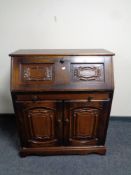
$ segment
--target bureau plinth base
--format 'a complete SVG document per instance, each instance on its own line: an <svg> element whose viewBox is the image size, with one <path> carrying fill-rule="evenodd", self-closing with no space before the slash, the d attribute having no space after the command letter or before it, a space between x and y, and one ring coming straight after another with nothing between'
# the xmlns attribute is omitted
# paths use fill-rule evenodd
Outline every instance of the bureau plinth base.
<svg viewBox="0 0 131 175"><path fill-rule="evenodd" d="M20 152L20 156L23 157L31 155L77 155L75 154L80 155L84 155L94 153L92 154L97 154L104 155L106 152L106 147L104 146L99 146L77 147L66 147L63 146L59 147L53 147L37 148L22 148Z"/></svg>

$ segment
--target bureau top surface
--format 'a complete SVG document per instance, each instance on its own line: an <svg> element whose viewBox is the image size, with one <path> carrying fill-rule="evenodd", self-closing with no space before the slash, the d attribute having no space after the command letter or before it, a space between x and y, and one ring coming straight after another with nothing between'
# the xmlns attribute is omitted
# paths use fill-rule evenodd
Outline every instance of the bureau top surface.
<svg viewBox="0 0 131 175"><path fill-rule="evenodd" d="M111 56L116 55L112 52L108 51L104 49L29 49L25 50L25 49L23 50L18 50L10 54L10 56L22 56L27 55L31 56L36 55L36 56L38 55L42 56L40 55L60 55L63 56L61 55L65 56L63 55L67 56L65 55L69 56L67 55L75 56L79 55L92 56Z"/></svg>

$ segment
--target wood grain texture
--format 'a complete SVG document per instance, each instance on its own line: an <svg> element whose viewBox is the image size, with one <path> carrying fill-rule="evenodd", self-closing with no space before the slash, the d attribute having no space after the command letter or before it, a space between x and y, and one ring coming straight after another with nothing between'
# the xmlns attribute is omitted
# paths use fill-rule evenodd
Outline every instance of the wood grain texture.
<svg viewBox="0 0 131 175"><path fill-rule="evenodd" d="M19 56L26 55L30 56L28 55L34 55L32 56L37 55L74 55L72 56L77 55L81 55L96 56L112 56L115 54L112 52L108 51L104 49L31 49L26 50L22 49L24 50L19 50L14 52L9 55L12 56Z"/></svg>
<svg viewBox="0 0 131 175"><path fill-rule="evenodd" d="M114 86L113 78L112 73L113 69L111 59L112 61L112 56L67 56L63 57L55 56L56 57L50 56L44 56L46 55L40 56L29 56L20 56L19 57L15 56L12 59L12 66L11 71L12 69L11 82L11 91L28 92L32 91L36 92L51 91L92 91L96 90L100 91L105 90L109 90L107 91L113 90Z"/></svg>
<svg viewBox="0 0 131 175"><path fill-rule="evenodd" d="M38 148L22 148L20 151L20 156L23 157L31 155L44 155L42 156L47 155L67 155L72 154L70 155L75 155L79 154L80 155L84 155L93 153L96 154L105 155L106 151L106 147L104 146L96 146L80 147L66 147L62 146L60 147L54 147Z"/></svg>
<svg viewBox="0 0 131 175"><path fill-rule="evenodd" d="M33 155L45 155L68 154L84 154L95 153L103 155L106 152L105 143L110 113L113 95L114 85L112 59L113 53L105 50L94 50L87 49L83 50L20 50L10 54L12 58L11 61L11 93L20 137L21 147L20 156Z"/></svg>

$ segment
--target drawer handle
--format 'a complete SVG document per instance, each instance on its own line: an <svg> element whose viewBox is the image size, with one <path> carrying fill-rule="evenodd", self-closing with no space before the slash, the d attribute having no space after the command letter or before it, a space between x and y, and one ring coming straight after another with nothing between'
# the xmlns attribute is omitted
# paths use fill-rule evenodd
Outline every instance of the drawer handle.
<svg viewBox="0 0 131 175"><path fill-rule="evenodd" d="M94 98L89 96L87 99L89 103L90 102L93 100L93 99Z"/></svg>
<svg viewBox="0 0 131 175"><path fill-rule="evenodd" d="M32 101L37 101L38 100L38 96L37 95L33 95L35 96L32 96Z"/></svg>

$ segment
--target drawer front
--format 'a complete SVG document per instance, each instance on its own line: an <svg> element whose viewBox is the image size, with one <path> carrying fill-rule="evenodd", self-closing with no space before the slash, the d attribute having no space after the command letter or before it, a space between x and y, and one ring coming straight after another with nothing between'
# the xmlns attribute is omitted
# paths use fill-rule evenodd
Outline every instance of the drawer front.
<svg viewBox="0 0 131 175"><path fill-rule="evenodd" d="M20 57L12 59L12 79L11 83L12 85L12 89L16 90L33 91L41 91L45 90L48 91L52 91L77 90L82 91L98 89L110 89L113 87L112 66L111 61L111 57L97 56L36 56L23 56L25 57Z"/></svg>
<svg viewBox="0 0 131 175"><path fill-rule="evenodd" d="M28 94L30 95L25 94L27 95L23 94L24 95L20 94L16 95L15 97L17 101L38 101L50 99L56 99L60 100L58 99L67 100L82 99L86 99L88 101L95 101L100 100L98 101L103 100L109 100L110 96L110 94L108 93L88 93L84 94Z"/></svg>

